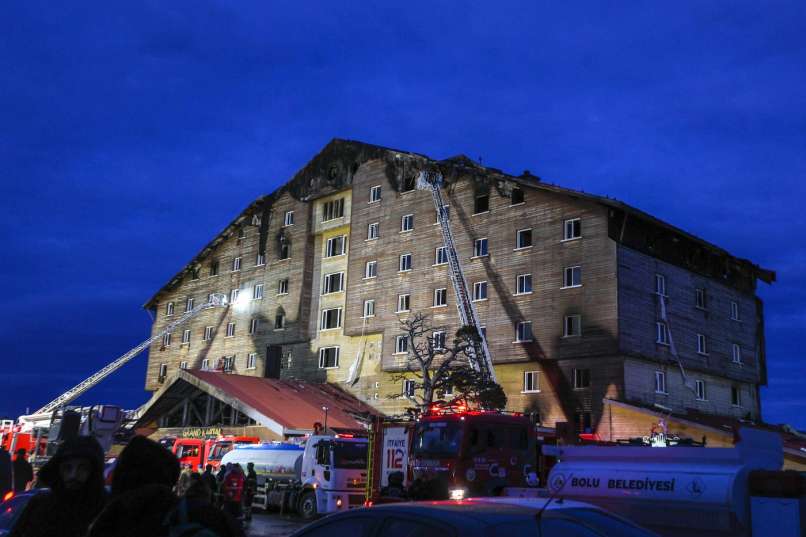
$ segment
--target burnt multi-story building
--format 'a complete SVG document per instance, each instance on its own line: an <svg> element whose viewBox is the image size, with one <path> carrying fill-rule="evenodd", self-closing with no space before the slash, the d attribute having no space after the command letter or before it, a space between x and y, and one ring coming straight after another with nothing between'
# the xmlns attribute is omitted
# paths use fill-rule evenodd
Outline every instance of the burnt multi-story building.
<svg viewBox="0 0 806 537"><path fill-rule="evenodd" d="M430 192L414 189L418 171L439 169L445 180L444 194L459 256L487 338L498 380L506 391L511 409L538 412L543 422L573 421L580 430L592 428L601 418L604 399L744 418L760 418L759 386L766 383L762 303L755 295L756 281L773 282L774 274L619 201L547 184L527 172L515 177L460 157L435 162L427 156L336 139L281 188L253 202L144 305L155 313L154 333L213 293L227 293L231 306L207 311L151 347L145 389L154 391L179 368L222 370L240 374L336 383L384 412L396 413L406 405L398 375L407 358L399 321L416 312L427 312L433 324L455 332L459 321L440 229Z"/></svg>

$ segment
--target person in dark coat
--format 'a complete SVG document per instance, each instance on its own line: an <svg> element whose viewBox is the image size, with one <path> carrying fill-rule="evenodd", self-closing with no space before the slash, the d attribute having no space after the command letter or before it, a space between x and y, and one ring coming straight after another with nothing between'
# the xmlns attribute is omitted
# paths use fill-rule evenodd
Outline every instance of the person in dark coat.
<svg viewBox="0 0 806 537"><path fill-rule="evenodd" d="M180 466L175 456L157 443L141 436L135 436L120 454L112 480L110 501L93 523L88 534L89 537L161 537L169 535L178 518L177 512L181 501L189 520L210 529L222 537L241 537L240 528L220 511L211 507L205 496L206 492L195 490L190 498L179 499L173 491L180 474Z"/></svg>
<svg viewBox="0 0 806 537"><path fill-rule="evenodd" d="M250 462L247 465L247 470L244 488L244 516L247 521L252 520L252 505L257 491L258 479L254 467L254 463Z"/></svg>
<svg viewBox="0 0 806 537"><path fill-rule="evenodd" d="M210 490L214 498L216 494L218 487L218 483L216 477L213 473L213 467L211 464L207 464L204 472L200 475L207 486Z"/></svg>
<svg viewBox="0 0 806 537"><path fill-rule="evenodd" d="M26 450L23 448L19 448L16 453L16 457L13 464L14 488L15 492L21 492L26 490L27 486L33 479L33 467L26 459Z"/></svg>
<svg viewBox="0 0 806 537"><path fill-rule="evenodd" d="M10 537L83 537L92 521L102 508L105 501L103 474L104 454L102 448L94 437L78 437L64 442L53 456L38 472L38 484L47 487L51 490L33 497L10 533Z"/></svg>
<svg viewBox="0 0 806 537"><path fill-rule="evenodd" d="M9 453L4 448L0 446L0 498L4 497L6 493L7 493L13 489L12 478L12 462Z"/></svg>

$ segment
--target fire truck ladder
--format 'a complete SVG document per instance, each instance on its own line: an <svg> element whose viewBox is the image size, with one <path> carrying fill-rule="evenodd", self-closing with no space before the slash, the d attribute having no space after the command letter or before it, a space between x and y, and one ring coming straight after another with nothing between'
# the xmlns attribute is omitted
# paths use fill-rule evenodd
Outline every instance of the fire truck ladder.
<svg viewBox="0 0 806 537"><path fill-rule="evenodd" d="M417 184L418 189L431 191L433 200L441 229L449 263L450 277L457 299L457 307L462 325L471 327L479 334L479 339L469 350L469 360L472 368L481 373L485 380L496 382L496 378L485 336L480 328L480 322L474 305L468 291L468 287L456 249L449 221L449 215L442 196L441 189L443 178L439 173L421 171L418 177Z"/></svg>
<svg viewBox="0 0 806 537"><path fill-rule="evenodd" d="M211 294L208 302L200 305L185 313L173 322L167 325L164 329L143 342L109 364L35 412L32 416L51 413L55 410L69 403L113 373L150 346L153 342L158 340L201 313L210 308L227 306L227 297L223 294Z"/></svg>

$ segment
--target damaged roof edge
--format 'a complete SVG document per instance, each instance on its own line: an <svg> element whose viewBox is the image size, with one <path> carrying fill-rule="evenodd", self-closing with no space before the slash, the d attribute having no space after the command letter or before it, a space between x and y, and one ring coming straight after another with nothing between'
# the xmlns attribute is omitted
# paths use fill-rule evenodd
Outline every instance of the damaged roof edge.
<svg viewBox="0 0 806 537"><path fill-rule="evenodd" d="M409 151L404 151L353 140L334 138L318 153L292 176L288 181L271 193L260 197L249 205L208 243L178 272L142 306L146 309L151 308L163 292L178 284L184 276L225 238L253 211L267 202L272 202L284 193L291 190L292 184L303 178L313 164L326 155L328 150L341 146L353 146L400 155L404 155L410 159L419 160L426 166L440 167L451 166L459 171L478 170L492 178L514 182L526 187L584 199L626 212L631 215L648 221L695 242L721 255L727 256L743 264L749 265L754 271L757 278L769 284L776 281L776 272L763 268L746 259L736 257L722 248L618 200L544 182L530 174L519 177L507 174L498 169L481 165L462 155L442 160L436 160L425 155ZM304 200L313 199L313 196L303 196Z"/></svg>

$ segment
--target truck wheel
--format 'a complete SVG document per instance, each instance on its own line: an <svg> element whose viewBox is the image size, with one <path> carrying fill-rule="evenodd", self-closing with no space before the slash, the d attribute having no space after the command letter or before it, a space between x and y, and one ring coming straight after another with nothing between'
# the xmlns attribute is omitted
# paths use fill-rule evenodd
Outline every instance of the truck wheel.
<svg viewBox="0 0 806 537"><path fill-rule="evenodd" d="M302 495L299 505L299 511L302 517L306 520L313 520L317 515L317 505L316 496L313 491L308 491Z"/></svg>

